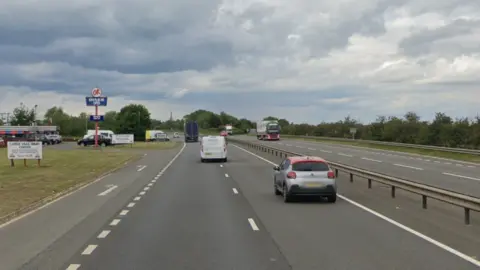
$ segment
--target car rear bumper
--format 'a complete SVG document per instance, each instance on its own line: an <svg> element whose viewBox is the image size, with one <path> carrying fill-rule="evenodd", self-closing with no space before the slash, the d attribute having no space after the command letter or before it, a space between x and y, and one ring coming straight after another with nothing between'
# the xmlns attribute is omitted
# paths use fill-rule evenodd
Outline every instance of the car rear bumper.
<svg viewBox="0 0 480 270"><path fill-rule="evenodd" d="M334 186L332 185L328 185L324 187L320 188L308 188L302 187L298 185L292 185L289 190L289 195L296 196L327 196L334 195L336 194L336 190Z"/></svg>

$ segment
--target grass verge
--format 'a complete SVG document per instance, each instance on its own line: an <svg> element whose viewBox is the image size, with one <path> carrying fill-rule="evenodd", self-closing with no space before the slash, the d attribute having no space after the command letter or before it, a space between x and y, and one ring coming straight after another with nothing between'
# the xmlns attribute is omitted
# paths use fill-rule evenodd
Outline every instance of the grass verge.
<svg viewBox="0 0 480 270"><path fill-rule="evenodd" d="M10 162L6 158L7 154L6 148L0 149L0 156L4 157L0 164L0 223L8 215L15 212L76 186L90 182L108 172L124 166L125 162L141 157L140 153L133 151L101 151L90 149L86 149L81 151L73 149L68 151L44 148L44 158L41 163L41 167L38 167L36 161L31 160L27 161L28 167L24 167L22 160L16 160L16 167L10 167Z"/></svg>
<svg viewBox="0 0 480 270"><path fill-rule="evenodd" d="M358 142L352 142L329 140L325 140L314 138L300 138L292 136L285 136L284 134L284 138L299 140L308 141L312 141L324 143L334 144L347 145L377 149L409 153L437 157L469 162L480 163L480 156L468 154L456 153L452 153L441 151L430 150L424 149L419 149L396 146L380 145L368 143Z"/></svg>

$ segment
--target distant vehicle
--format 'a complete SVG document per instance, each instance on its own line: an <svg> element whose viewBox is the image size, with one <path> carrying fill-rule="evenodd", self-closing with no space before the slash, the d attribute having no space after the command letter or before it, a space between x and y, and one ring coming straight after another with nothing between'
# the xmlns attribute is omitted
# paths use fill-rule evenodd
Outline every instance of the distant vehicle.
<svg viewBox="0 0 480 270"><path fill-rule="evenodd" d="M49 139L50 144L58 144L62 142L62 137L58 134L45 134L44 136L48 141Z"/></svg>
<svg viewBox="0 0 480 270"><path fill-rule="evenodd" d="M228 136L228 135L227 131L221 131L220 134L220 136L224 136L224 137Z"/></svg>
<svg viewBox="0 0 480 270"><path fill-rule="evenodd" d="M49 135L40 134L35 137L35 141L41 141L43 145L48 145L52 144L52 139L47 136Z"/></svg>
<svg viewBox="0 0 480 270"><path fill-rule="evenodd" d="M225 129L228 135L232 135L233 133L233 126L231 125L225 125Z"/></svg>
<svg viewBox="0 0 480 270"><path fill-rule="evenodd" d="M145 136L145 140L148 142L153 141L169 141L168 135L163 131L161 130L146 130Z"/></svg>
<svg viewBox="0 0 480 270"><path fill-rule="evenodd" d="M116 135L115 134L113 131L109 130L98 130L98 135L102 135L111 139L112 139L112 135ZM88 130L86 135L83 137L86 138L92 135L95 135L95 130Z"/></svg>
<svg viewBox="0 0 480 270"><path fill-rule="evenodd" d="M274 183L273 183L275 195L283 195L284 202L290 202L294 196L315 196L326 197L330 203L336 202L337 196L337 188L335 176L333 171L325 160L319 157L301 156L287 157L280 165L274 167Z"/></svg>
<svg viewBox="0 0 480 270"><path fill-rule="evenodd" d="M4 139L0 137L0 147L6 147L6 143Z"/></svg>
<svg viewBox="0 0 480 270"><path fill-rule="evenodd" d="M226 138L221 136L203 136L201 142L201 148L200 152L201 158L201 162L205 162L207 160L222 160L223 162L227 162L227 145Z"/></svg>
<svg viewBox="0 0 480 270"><path fill-rule="evenodd" d="M262 120L262 121L258 121L257 124L256 129L257 139L262 140L280 140L280 126L277 120Z"/></svg>
<svg viewBox="0 0 480 270"><path fill-rule="evenodd" d="M199 130L198 123L195 121L186 121L184 125L184 130L185 142L193 141L194 142L198 142L199 134Z"/></svg>
<svg viewBox="0 0 480 270"><path fill-rule="evenodd" d="M176 131L175 133L174 131L173 138L179 138L180 137L178 133Z"/></svg>
<svg viewBox="0 0 480 270"><path fill-rule="evenodd" d="M95 145L95 135L90 135L82 139L78 140L77 144L80 146L84 146ZM111 138L108 137L103 135L99 135L98 138L98 145L103 146L103 147L112 145L112 141Z"/></svg>

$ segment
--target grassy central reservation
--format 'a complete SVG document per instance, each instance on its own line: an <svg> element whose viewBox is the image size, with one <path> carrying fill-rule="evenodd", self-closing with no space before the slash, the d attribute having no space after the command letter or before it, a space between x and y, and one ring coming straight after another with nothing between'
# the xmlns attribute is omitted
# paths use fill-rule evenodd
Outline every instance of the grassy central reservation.
<svg viewBox="0 0 480 270"><path fill-rule="evenodd" d="M54 195L76 185L90 182L109 171L124 166L125 162L143 156L143 152L138 150L154 150L171 149L180 144L174 142L144 143L140 142L130 146L125 146L107 147L103 151L91 149L93 147L87 147L79 149L72 145L72 149L57 149L46 147L43 150L43 159L39 168L35 160L27 160L27 167L24 167L23 160L16 160L15 167L10 167L10 162L7 158L7 148L0 148L0 218L50 196Z"/></svg>

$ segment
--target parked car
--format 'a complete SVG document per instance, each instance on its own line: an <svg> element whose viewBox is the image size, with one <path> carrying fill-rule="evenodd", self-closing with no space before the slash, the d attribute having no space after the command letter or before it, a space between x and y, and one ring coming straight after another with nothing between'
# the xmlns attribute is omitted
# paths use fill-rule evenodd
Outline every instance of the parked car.
<svg viewBox="0 0 480 270"><path fill-rule="evenodd" d="M84 146L95 145L95 135L90 135L78 140L77 144L80 146ZM103 135L98 135L98 145L105 147L106 146L110 146L112 145L112 141L110 138Z"/></svg>
<svg viewBox="0 0 480 270"><path fill-rule="evenodd" d="M40 134L36 136L35 137L35 141L41 141L43 145L48 145L53 144L51 139L46 136L48 135Z"/></svg>

